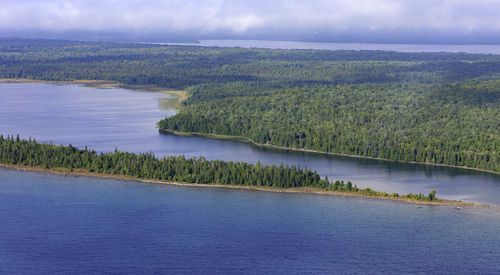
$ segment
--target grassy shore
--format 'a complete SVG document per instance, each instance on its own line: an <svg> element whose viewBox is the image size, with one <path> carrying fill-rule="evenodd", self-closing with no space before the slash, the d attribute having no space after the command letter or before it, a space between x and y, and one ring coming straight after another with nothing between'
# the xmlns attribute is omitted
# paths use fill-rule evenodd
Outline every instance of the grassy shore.
<svg viewBox="0 0 500 275"><path fill-rule="evenodd" d="M378 160L392 162L412 164L431 166L444 167L455 168L474 171L489 173L491 174L500 175L500 173L494 171L482 169L463 166L458 166L443 164L437 164L424 162L404 161L397 161L389 159L380 158L365 156L361 156L337 153L328 152L324 152L316 150L289 147L279 146L268 144L258 143L247 137L225 135L204 133L196 132L192 132L176 131L168 129L159 129L159 131L164 133L171 134L179 136L193 136L216 139L223 140L228 140L249 143L257 147L285 151L290 151L310 153L326 155L339 156L352 158L367 159Z"/></svg>
<svg viewBox="0 0 500 275"><path fill-rule="evenodd" d="M281 188L256 186L234 185L206 184L201 184L180 182L166 181L142 178L138 178L131 176L90 172L84 169L72 169L57 167L48 168L9 164L0 163L0 167L28 171L32 171L51 174L67 176L79 176L105 178L141 182L155 184L163 184L180 186L214 188L223 188L249 190L268 192L287 193L315 194L335 196L353 197L375 199L388 200L421 205L435 205L469 207L491 207L490 205L477 203L440 199L436 201L424 201L402 197L378 196L373 196L352 192L332 191L315 188L299 187L301 188Z"/></svg>
<svg viewBox="0 0 500 275"><path fill-rule="evenodd" d="M118 82L102 80L84 80L62 81L51 81L27 79L0 79L0 83L40 83L60 85L66 85L73 84L82 85L86 87L95 88L121 88L138 92L154 92L166 94L170 96L170 98L165 98L160 100L160 108L165 109L178 109L183 107L182 102L186 100L189 96L187 92L182 90L177 90L154 86L146 85L131 85L123 84Z"/></svg>

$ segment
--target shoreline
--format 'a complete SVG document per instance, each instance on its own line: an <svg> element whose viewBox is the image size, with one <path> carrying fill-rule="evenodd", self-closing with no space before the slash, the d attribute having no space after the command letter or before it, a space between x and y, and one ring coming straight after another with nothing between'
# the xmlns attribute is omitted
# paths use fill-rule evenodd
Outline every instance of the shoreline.
<svg viewBox="0 0 500 275"><path fill-rule="evenodd" d="M362 159L378 160L396 163L422 165L426 166L445 167L487 173L500 176L500 172L477 168L444 164L438 164L422 162L408 161L400 161L375 157L353 155L338 153L326 152L310 149L287 147L268 144L257 143L249 138L240 136L234 136L196 132L190 132L176 131L168 129L159 129L160 132L180 136L193 136L224 140L228 140L249 143L257 147L276 150L309 153L344 157ZM99 80L83 80L57 81L41 80L17 78L0 78L0 83L41 83L61 85L70 84L79 84L86 87L101 88L107 88L114 87L132 90L138 92L158 92L172 95L176 98L176 102L172 105L160 101L160 108L164 108L162 106L181 109L185 107L182 104L189 96L187 92L173 89L163 88L151 85L127 85L115 81Z"/></svg>
<svg viewBox="0 0 500 275"><path fill-rule="evenodd" d="M178 131L167 129L159 129L160 132L180 136L192 136L216 139L223 140L228 140L248 143L252 145L260 148L271 149L282 151L287 151L309 153L344 157L351 158L364 159L377 160L397 163L408 164L413 164L427 166L443 167L454 168L472 171L481 172L497 175L500 175L500 172L471 167L450 165L444 164L438 164L422 162L408 161L400 161L394 160L375 157L352 155L339 153L325 152L309 149L278 146L275 145L258 143L249 138L240 136L231 136L227 135L213 134L197 132L190 132Z"/></svg>
<svg viewBox="0 0 500 275"><path fill-rule="evenodd" d="M20 78L0 78L0 83L37 83L54 84L58 85L71 84L80 84L87 85L90 87L118 87L123 84L114 81L100 80L74 80L66 81L44 80L30 79Z"/></svg>
<svg viewBox="0 0 500 275"><path fill-rule="evenodd" d="M95 88L120 88L137 92L149 92L162 93L167 94L173 96L173 98L167 98L165 99L167 102L160 100L159 104L162 109L171 108L175 108L179 109L184 107L181 103L186 100L189 96L186 91L155 86L153 85L129 85L114 81L102 80L80 80L62 81L40 80L31 79L13 78L14 79L6 78L0 78L0 84L7 83L38 83L58 85L70 85L74 84L79 85L83 85L84 87ZM168 103L169 99L175 99L174 104Z"/></svg>
<svg viewBox="0 0 500 275"><path fill-rule="evenodd" d="M438 205L477 206L490 207L489 205L480 203L445 200L434 202L414 200L401 197L387 197L366 195L352 192L332 191L309 188L277 188L250 186L240 186L205 184L194 184L142 179L120 175L102 174L92 173L78 168L76 172L68 169L60 168L52 168L48 169L13 165L12 167L0 163L0 167L12 168L22 170L28 170L54 174L120 179L143 182L184 186L213 187L223 188L244 189L271 192L296 193L302 193L332 195L350 197L358 197L400 201L417 204ZM483 172L500 176L500 172L496 172L482 169L469 167L408 161L399 161L374 157L350 155L346 154L326 152L311 149L295 148L258 143L247 137L223 135L194 132L189 132L175 131L167 129L159 129L159 132L181 136L198 136L200 137L249 143L254 146L267 149L328 155L362 159L368 159L400 163L453 168ZM185 91L176 90L149 85L128 85L113 81L99 80L45 81L47 80L21 79L0 79L0 83L41 83L61 85L78 84L85 87L100 88L107 88L114 87L131 90L138 92L156 92L174 95L175 103L170 105L161 101L159 104L165 106L173 108L183 108L182 102L188 98L189 94Z"/></svg>
<svg viewBox="0 0 500 275"><path fill-rule="evenodd" d="M41 173L63 176L78 176L98 178L132 181L153 184L161 184L178 186L191 187L221 188L247 190L279 193L302 194L310 194L336 196L383 200L422 205L446 206L467 207L480 207L487 208L496 207L487 204L440 199L439 201L423 201L410 199L402 197L389 197L365 195L360 193L324 190L307 187L299 188L281 188L257 186L235 185L208 184L177 182L142 178L138 178L131 176L90 172L84 169L73 169L57 167L47 168L19 165L0 163L0 167L24 171L31 171Z"/></svg>

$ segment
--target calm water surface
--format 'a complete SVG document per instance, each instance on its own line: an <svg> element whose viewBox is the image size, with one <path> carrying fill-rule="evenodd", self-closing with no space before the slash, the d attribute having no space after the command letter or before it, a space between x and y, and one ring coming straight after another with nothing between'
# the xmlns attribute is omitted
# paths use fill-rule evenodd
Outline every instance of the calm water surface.
<svg viewBox="0 0 500 275"><path fill-rule="evenodd" d="M452 274L467 273L500 274L500 208L463 208L459 210L449 206L421 206L390 201L305 194L284 194L242 190L182 187L83 177L59 176L0 168L0 273L10 274L175 273L317 273L374 274L429 273ZM428 192L431 188L437 188L439 196L500 204L500 181L498 176L447 168L441 168L266 150L235 142L159 134L154 125L161 117L174 114L176 110L161 110L159 101L168 97L158 93L135 92L117 88L99 89L70 85L26 84L0 84L0 133L15 134L57 144L71 144L81 147L86 145L100 151L125 150L135 152L153 151L158 155L204 156L209 159L218 159L306 166L332 178L350 179L359 185L390 191Z"/></svg>
<svg viewBox="0 0 500 275"><path fill-rule="evenodd" d="M113 151L116 146L120 150L135 152L153 151L158 156L174 155L203 156L208 159L216 159L253 162L261 161L266 164L287 164L310 168L331 179L339 179L350 180L359 186L400 193L427 193L432 189L437 189L438 197L500 205L500 176L460 169L403 164L379 161L267 150L236 142L193 137L182 137L160 134L154 124L162 117L175 114L176 110L161 110L159 100L167 96L157 93L135 92L118 88L99 89L83 87L76 85L56 85L33 83L17 83L13 84L0 84L0 134L19 134L23 138L33 137L40 141L52 142L56 144L70 144L80 147L88 146L99 151Z"/></svg>
<svg viewBox="0 0 500 275"><path fill-rule="evenodd" d="M273 49L303 49L326 50L379 50L386 51L409 52L446 52L457 53L462 52L466 53L487 54L500 54L500 45L461 45L439 44L387 44L365 43L322 43L310 42L288 41L245 40L201 40L200 43L165 43L171 45L187 45L213 47L213 46L222 47L262 48Z"/></svg>
<svg viewBox="0 0 500 275"><path fill-rule="evenodd" d="M459 211L450 206L421 206L389 201L302 194L285 194L223 189L165 186L107 179L51 175L0 168L0 273L10 274L73 273L83 274L102 273L262 273L302 273L391 274L414 273L460 274L467 273L496 274L500 273L500 214L497 209L465 208Z"/></svg>

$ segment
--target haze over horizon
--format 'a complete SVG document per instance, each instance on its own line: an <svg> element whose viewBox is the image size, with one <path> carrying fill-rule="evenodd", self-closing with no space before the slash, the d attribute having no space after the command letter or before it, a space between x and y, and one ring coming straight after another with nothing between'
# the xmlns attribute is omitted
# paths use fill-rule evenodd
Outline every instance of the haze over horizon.
<svg viewBox="0 0 500 275"><path fill-rule="evenodd" d="M153 0L146 3L136 0L111 1L81 0L70 1L58 0L4 0L0 12L0 36L4 37L134 41L164 42L177 41L191 41L201 39L260 39L332 42L412 43L492 44L500 44L500 1L490 0L361 0L357 1L341 0L330 1L326 0L277 0L273 1L255 0L230 1L226 0Z"/></svg>

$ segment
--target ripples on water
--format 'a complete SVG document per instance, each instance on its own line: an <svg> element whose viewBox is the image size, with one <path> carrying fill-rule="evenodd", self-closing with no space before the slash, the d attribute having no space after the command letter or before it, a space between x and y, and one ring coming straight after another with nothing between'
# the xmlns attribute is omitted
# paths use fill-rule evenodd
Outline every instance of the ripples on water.
<svg viewBox="0 0 500 275"><path fill-rule="evenodd" d="M496 273L500 272L500 215L496 209L466 208L459 211L447 206L425 206L378 200L303 194L285 194L240 190L166 186L108 179L51 175L0 168L0 273L95 273L99 272L130 273L159 272L238 273L243 271L255 273L293 273L302 272L325 273Z"/></svg>
<svg viewBox="0 0 500 275"><path fill-rule="evenodd" d="M466 208L459 211L447 206L422 206L388 201L303 194L283 194L241 190L194 188L145 184L134 182L71 176L65 177L0 168L0 273L12 274L55 273L239 273L243 271L255 273L451 273L499 273L500 215L498 209ZM349 178L360 185L364 183L377 189L423 191L435 187L439 193L462 198L468 195L474 200L499 202L498 177L482 173L451 169L265 150L234 142L162 135L152 126L161 117L174 114L175 110L160 110L157 101L165 96L157 93L138 93L115 88L103 89L86 88L74 85L29 84L0 84L0 127L3 135L19 133L22 137L34 137L42 141L88 147L101 151L112 151L115 147L134 152L154 151L157 155L184 154L188 156L205 156L209 159L221 159L306 166L332 178Z"/></svg>

